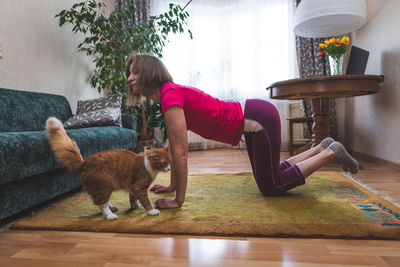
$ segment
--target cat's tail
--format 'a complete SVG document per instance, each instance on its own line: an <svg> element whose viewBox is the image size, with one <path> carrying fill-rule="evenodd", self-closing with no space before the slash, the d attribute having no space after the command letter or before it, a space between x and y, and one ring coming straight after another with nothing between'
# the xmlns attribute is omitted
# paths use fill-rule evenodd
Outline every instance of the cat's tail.
<svg viewBox="0 0 400 267"><path fill-rule="evenodd" d="M58 160L60 162L67 167L70 172L79 172L83 162L83 159L78 146L75 141L74 141L67 135L65 130L61 121L53 117L49 117L46 122L46 131L50 145Z"/></svg>

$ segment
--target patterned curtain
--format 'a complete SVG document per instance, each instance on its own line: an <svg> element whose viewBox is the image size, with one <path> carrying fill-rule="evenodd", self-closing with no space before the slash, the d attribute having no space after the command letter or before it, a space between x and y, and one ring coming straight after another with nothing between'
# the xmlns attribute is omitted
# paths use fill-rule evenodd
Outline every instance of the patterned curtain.
<svg viewBox="0 0 400 267"><path fill-rule="evenodd" d="M150 16L150 0L115 0L115 11L119 11L123 8L129 5L133 5L136 9L136 13L133 15L132 19L135 25L138 25L144 22L148 21L148 20ZM123 113L134 114L134 110L133 112L134 106L130 106L124 105L122 111ZM149 100L143 97L144 100L145 110L149 109L151 104ZM139 103L139 95L136 100L136 103Z"/></svg>
<svg viewBox="0 0 400 267"><path fill-rule="evenodd" d="M328 38L323 39L319 38L307 38L296 36L296 44L297 58L299 69L299 73L301 78L330 75L329 63L325 55L323 56L317 56L317 52L319 51L319 44L325 40L330 39ZM331 99L330 104L330 136L335 139L337 138L337 128L336 107L336 103L335 99ZM311 117L311 106L305 98L302 102L302 107L303 115L307 117ZM304 136L310 137L311 133L312 123L309 123L307 128L305 128ZM302 0L296 0L297 6Z"/></svg>
<svg viewBox="0 0 400 267"><path fill-rule="evenodd" d="M150 0L115 0L115 10L118 11L128 5L132 5L136 7L136 12L133 17L133 22L137 25L148 20L150 15Z"/></svg>
<svg viewBox="0 0 400 267"><path fill-rule="evenodd" d="M132 18L134 25L138 25L145 22L149 20L150 14L150 0L115 0L115 10L118 11L129 5L135 5L136 11ZM140 108L144 115L144 111L150 110L151 100L144 97L142 97L143 101L140 101L139 95L136 100L137 104L141 104ZM135 108L136 104L129 106L127 105L123 105L122 110L122 114L135 114ZM141 128L145 131L145 126ZM143 121L143 115L142 118Z"/></svg>

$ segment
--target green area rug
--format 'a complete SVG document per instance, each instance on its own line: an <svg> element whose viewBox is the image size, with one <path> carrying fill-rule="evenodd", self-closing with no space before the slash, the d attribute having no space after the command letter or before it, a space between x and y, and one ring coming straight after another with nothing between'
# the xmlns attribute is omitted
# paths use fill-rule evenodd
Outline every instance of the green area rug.
<svg viewBox="0 0 400 267"><path fill-rule="evenodd" d="M400 209L398 203L371 188L367 188L355 179L336 172L318 172L307 178L305 185L300 186L280 197L265 197L259 191L251 174L212 174L190 175L186 200L181 209L161 210L160 216L148 216L143 208L133 211L129 210L129 195L124 192L114 192L111 199L112 204L120 207L117 221L108 221L104 219L99 209L85 192L64 201L51 208L13 225L12 229L32 229L109 232L171 234L215 235L224 236L292 237L356 238L369 239L400 239ZM157 194L150 192L152 201L162 197L173 197L175 193ZM160 175L156 182L168 184L170 178L166 175Z"/></svg>

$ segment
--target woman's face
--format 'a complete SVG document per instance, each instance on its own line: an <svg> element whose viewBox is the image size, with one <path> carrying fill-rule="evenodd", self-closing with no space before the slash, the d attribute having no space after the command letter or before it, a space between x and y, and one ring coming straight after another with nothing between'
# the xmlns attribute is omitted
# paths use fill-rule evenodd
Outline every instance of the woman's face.
<svg viewBox="0 0 400 267"><path fill-rule="evenodd" d="M133 93L137 94L141 94L140 89L139 91L139 86L136 86L136 85L138 74L133 71L133 64L131 64L130 70L130 74L128 78L128 81L131 87L132 87Z"/></svg>

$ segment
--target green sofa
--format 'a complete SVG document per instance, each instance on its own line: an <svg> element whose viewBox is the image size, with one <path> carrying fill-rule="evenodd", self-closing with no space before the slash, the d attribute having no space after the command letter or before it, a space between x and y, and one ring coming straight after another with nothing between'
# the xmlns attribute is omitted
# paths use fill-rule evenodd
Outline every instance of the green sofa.
<svg viewBox="0 0 400 267"><path fill-rule="evenodd" d="M34 206L62 194L77 188L82 185L78 174L69 173L56 159L50 148L44 128L47 118L52 116L64 121L73 116L69 103L64 96L0 88L0 208L0 220ZM137 139L137 121L135 115L122 115L122 121L123 127L113 126L104 126L67 130L68 135L77 142L83 157L102 151L120 148L135 150Z"/></svg>

